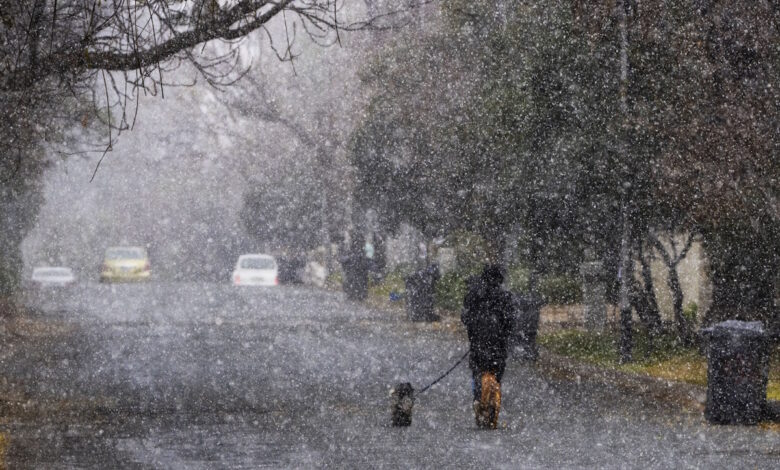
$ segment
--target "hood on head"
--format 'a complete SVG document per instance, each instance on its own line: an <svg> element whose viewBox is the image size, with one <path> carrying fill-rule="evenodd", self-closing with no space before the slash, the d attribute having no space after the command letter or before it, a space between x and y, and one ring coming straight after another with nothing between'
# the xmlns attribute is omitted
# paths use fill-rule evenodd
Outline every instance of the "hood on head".
<svg viewBox="0 0 780 470"><path fill-rule="evenodd" d="M500 286L504 281L504 270L500 265L492 264L490 265L486 265L481 276L482 280L486 285L491 286Z"/></svg>

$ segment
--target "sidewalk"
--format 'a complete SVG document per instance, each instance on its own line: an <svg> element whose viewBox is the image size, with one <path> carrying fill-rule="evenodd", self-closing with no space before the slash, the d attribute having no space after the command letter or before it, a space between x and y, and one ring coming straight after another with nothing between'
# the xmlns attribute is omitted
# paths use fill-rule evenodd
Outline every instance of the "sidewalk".
<svg viewBox="0 0 780 470"><path fill-rule="evenodd" d="M540 355L535 365L539 371L549 376L579 383L583 381L614 385L623 392L633 394L638 396L647 402L663 402L677 407L682 410L703 412L706 399L706 387L682 382L668 380L638 373L633 373L602 367L585 362L581 362L568 357L556 354L544 348L540 348Z"/></svg>

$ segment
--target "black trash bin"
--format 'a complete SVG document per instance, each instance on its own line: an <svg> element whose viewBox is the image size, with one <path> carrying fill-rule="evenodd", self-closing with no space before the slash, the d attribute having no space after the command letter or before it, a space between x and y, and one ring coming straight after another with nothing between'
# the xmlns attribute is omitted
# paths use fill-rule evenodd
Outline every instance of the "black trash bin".
<svg viewBox="0 0 780 470"><path fill-rule="evenodd" d="M536 342L539 324L540 310L544 303L542 296L534 293L528 293L528 294L514 295L516 307L516 315L514 323L513 341L512 342L514 354L518 358L534 361L538 358L538 350Z"/></svg>
<svg viewBox="0 0 780 470"><path fill-rule="evenodd" d="M368 290L368 260L364 255L361 248L353 249L347 255L341 258L343 277L342 287L348 299L361 301L366 299Z"/></svg>
<svg viewBox="0 0 780 470"><path fill-rule="evenodd" d="M407 314L410 321L421 321L420 314L419 302L421 283L419 272L414 272L405 278L405 297Z"/></svg>
<svg viewBox="0 0 780 470"><path fill-rule="evenodd" d="M427 268L413 273L405 279L406 299L406 304L408 316L411 321L426 321L428 322L440 320L439 316L435 314L435 288L439 278L439 271L437 265L432 265Z"/></svg>
<svg viewBox="0 0 780 470"><path fill-rule="evenodd" d="M766 405L766 393L768 377L769 356L768 339L760 322L746 322L734 320L727 320L702 331L707 341L708 377L705 417L709 422L720 424L755 424L762 419Z"/></svg>

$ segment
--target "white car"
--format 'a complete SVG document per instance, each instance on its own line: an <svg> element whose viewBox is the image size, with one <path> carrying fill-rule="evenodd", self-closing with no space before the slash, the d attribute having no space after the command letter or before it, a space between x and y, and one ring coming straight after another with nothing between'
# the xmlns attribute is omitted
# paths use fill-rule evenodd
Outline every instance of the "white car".
<svg viewBox="0 0 780 470"><path fill-rule="evenodd" d="M31 279L35 285L42 287L45 286L67 286L77 281L71 268L63 267L38 267L33 269Z"/></svg>
<svg viewBox="0 0 780 470"><path fill-rule="evenodd" d="M262 254L246 254L239 257L235 268L232 274L232 280L234 285L247 286L273 286L278 285L278 266L273 256Z"/></svg>

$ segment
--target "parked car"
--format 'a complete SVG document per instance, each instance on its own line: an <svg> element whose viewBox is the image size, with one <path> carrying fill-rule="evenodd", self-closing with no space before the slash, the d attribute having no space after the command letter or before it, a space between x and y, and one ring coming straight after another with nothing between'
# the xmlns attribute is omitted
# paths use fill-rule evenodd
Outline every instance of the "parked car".
<svg viewBox="0 0 780 470"><path fill-rule="evenodd" d="M100 276L100 282L144 281L148 280L151 274L149 258L146 249L142 247L132 246L123 246L119 247L111 247L106 250Z"/></svg>
<svg viewBox="0 0 780 470"><path fill-rule="evenodd" d="M232 280L235 285L246 286L274 286L279 284L278 273L279 273L278 266L273 256L262 254L244 254L239 257L235 268L232 274Z"/></svg>
<svg viewBox="0 0 780 470"><path fill-rule="evenodd" d="M33 269L31 280L34 287L63 287L72 284L77 280L71 268L65 267L37 267Z"/></svg>

